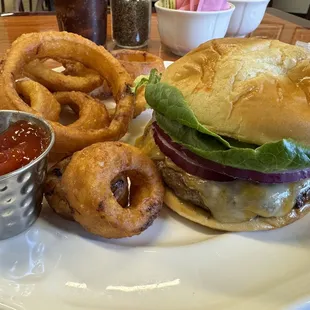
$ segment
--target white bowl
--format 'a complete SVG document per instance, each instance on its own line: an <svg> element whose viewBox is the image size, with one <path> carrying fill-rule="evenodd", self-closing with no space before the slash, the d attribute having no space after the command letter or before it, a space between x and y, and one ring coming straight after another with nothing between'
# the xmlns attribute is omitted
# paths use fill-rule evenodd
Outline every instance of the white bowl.
<svg viewBox="0 0 310 310"><path fill-rule="evenodd" d="M182 56L191 50L197 47L201 44L212 39L224 37L227 31L230 20L235 7L231 4L229 10L207 12L185 11L169 9L162 7L159 0L155 5L158 21L158 28L161 40L161 42L167 46L174 54Z"/></svg>
<svg viewBox="0 0 310 310"><path fill-rule="evenodd" d="M232 15L226 36L239 37L243 37L254 31L258 27L261 22L263 18L268 4L271 0L231 0L230 2L235 5L235 10Z"/></svg>

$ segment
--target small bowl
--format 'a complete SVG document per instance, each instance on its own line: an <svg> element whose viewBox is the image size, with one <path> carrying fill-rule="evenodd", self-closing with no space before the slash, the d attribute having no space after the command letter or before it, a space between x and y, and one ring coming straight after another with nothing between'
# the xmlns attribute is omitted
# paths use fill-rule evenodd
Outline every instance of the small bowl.
<svg viewBox="0 0 310 310"><path fill-rule="evenodd" d="M10 173L0 176L0 240L12 237L28 229L35 221L38 217L41 211L43 196L43 186L47 170L47 156L53 146L55 138L53 130L49 124L43 119L25 112L9 111L0 110L0 133L7 129L9 125L20 120L25 120L37 125L44 129L49 139L49 144L43 153L38 157L25 166Z"/></svg>
<svg viewBox="0 0 310 310"><path fill-rule="evenodd" d="M268 4L271 0L231 0L230 2L235 6L235 10L230 21L228 29L226 36L233 37L244 37L255 30L261 22L263 18Z"/></svg>
<svg viewBox="0 0 310 310"><path fill-rule="evenodd" d="M161 72L165 69L163 60L159 57L145 51L130 50L122 49L118 49L120 50L115 50L110 53L125 67L127 72L131 75L133 79L141 75L148 75L153 68Z"/></svg>
<svg viewBox="0 0 310 310"><path fill-rule="evenodd" d="M161 42L167 46L173 53L180 56L184 55L201 44L212 39L223 38L227 31L232 14L235 9L234 5L230 3L230 8L226 10L218 11L201 12L176 10L164 8L159 0L155 5L158 21L158 28L161 40Z"/></svg>

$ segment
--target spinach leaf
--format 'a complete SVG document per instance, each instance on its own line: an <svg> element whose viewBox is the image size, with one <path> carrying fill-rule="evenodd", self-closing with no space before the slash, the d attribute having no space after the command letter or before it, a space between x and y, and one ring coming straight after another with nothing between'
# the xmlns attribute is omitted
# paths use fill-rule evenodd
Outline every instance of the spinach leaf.
<svg viewBox="0 0 310 310"><path fill-rule="evenodd" d="M161 75L156 69L152 69L149 75L141 75L136 78L133 84L134 84L132 88L131 86L131 90L135 95L138 88L144 85L160 83Z"/></svg>
<svg viewBox="0 0 310 310"><path fill-rule="evenodd" d="M174 120L171 120L157 112L155 115L158 124L171 138L175 142L183 146L194 153L202 157L223 165L242 169L251 170L267 173L298 169L303 169L310 166L310 149L301 145L290 139L285 139L271 143L267 143L256 148L228 148L212 136L204 134L194 129L184 125Z"/></svg>
<svg viewBox="0 0 310 310"><path fill-rule="evenodd" d="M169 119L172 120L203 133L214 137L227 147L231 148L233 147L229 142L200 124L192 110L189 107L182 93L177 88L164 83L159 82L155 84L148 84L146 87L145 97L147 102L149 106Z"/></svg>

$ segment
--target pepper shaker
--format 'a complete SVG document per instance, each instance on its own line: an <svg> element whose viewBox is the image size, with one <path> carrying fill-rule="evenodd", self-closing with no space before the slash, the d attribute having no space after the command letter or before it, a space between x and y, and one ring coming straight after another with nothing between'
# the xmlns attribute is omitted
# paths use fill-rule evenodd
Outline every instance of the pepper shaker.
<svg viewBox="0 0 310 310"><path fill-rule="evenodd" d="M118 46L122 48L140 48L147 45L149 37L151 24L152 4L152 0L110 0L111 7L112 19L113 39Z"/></svg>

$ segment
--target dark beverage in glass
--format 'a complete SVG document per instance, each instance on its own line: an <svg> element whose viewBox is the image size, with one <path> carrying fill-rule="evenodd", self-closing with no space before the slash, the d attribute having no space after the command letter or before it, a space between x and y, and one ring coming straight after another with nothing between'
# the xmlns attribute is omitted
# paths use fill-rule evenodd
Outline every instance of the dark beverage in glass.
<svg viewBox="0 0 310 310"><path fill-rule="evenodd" d="M66 31L75 33L80 35L100 45L104 45L106 43L107 29L107 0L54 0L59 29L61 31Z"/></svg>

